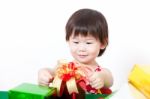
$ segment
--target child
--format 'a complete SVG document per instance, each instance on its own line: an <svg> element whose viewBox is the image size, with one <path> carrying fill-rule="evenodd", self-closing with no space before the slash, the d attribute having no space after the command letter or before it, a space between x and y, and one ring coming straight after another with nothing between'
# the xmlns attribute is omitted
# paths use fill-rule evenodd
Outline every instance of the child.
<svg viewBox="0 0 150 99"><path fill-rule="evenodd" d="M87 85L87 92L91 93L95 93L95 89L101 89L101 91L104 95L106 93L107 95L108 90L110 93L109 87L111 87L113 83L113 78L111 72L107 69L102 67L96 62L96 58L102 55L104 52L108 44L108 28L106 20L104 16L99 12L95 10L89 9L81 9L72 14L66 25L66 40L69 45L70 51L74 59L73 62L85 67L90 68L89 72L87 69L86 78L88 79L89 83L89 85ZM47 68L42 68L44 69L39 70L38 77L38 81L40 85L49 85L49 83L53 80L54 74L54 70L51 70Z"/></svg>

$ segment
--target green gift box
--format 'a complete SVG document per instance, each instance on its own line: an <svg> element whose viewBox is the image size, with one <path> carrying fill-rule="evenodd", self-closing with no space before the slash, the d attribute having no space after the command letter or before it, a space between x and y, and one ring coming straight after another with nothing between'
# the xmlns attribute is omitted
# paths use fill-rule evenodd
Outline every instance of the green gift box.
<svg viewBox="0 0 150 99"><path fill-rule="evenodd" d="M54 99L56 94L56 88L43 86L32 84L26 83L24 83L14 88L10 89L8 93L9 95L9 99Z"/></svg>
<svg viewBox="0 0 150 99"><path fill-rule="evenodd" d="M6 91L0 91L0 99L8 99L8 92Z"/></svg>
<svg viewBox="0 0 150 99"><path fill-rule="evenodd" d="M104 94L86 94L86 99L104 99L109 95Z"/></svg>
<svg viewBox="0 0 150 99"><path fill-rule="evenodd" d="M89 99L109 99L113 96L115 92L112 92L112 93L108 95L109 94L86 94L86 97L84 98Z"/></svg>

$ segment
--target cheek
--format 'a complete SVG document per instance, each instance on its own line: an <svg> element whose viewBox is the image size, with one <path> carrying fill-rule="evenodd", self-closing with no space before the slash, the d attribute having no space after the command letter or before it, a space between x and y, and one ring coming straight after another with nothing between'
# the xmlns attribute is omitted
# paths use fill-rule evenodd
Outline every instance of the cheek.
<svg viewBox="0 0 150 99"><path fill-rule="evenodd" d="M100 49L98 46L93 47L95 46L92 47L89 49L92 55L93 54L94 56L98 56Z"/></svg>
<svg viewBox="0 0 150 99"><path fill-rule="evenodd" d="M69 44L69 48L71 53L74 53L76 50L76 46L75 46L71 44Z"/></svg>

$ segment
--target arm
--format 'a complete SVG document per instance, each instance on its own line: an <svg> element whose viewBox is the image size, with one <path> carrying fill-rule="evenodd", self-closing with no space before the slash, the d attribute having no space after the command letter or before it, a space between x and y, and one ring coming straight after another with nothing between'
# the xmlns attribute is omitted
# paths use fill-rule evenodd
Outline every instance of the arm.
<svg viewBox="0 0 150 99"><path fill-rule="evenodd" d="M57 64L53 69L47 68L43 68L38 71L38 84L40 85L49 86L49 84L53 81L55 74L55 72L58 66L64 63L68 63L67 62L66 60L58 60Z"/></svg>
<svg viewBox="0 0 150 99"><path fill-rule="evenodd" d="M104 87L111 87L113 84L113 78L111 73L108 69L104 68L101 70L101 73L104 79Z"/></svg>

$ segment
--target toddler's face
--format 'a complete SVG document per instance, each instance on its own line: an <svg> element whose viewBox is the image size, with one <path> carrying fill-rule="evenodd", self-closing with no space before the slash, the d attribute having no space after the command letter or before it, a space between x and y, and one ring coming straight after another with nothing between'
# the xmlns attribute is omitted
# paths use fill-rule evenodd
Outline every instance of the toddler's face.
<svg viewBox="0 0 150 99"><path fill-rule="evenodd" d="M76 36L72 35L69 40L68 43L69 43L70 51L75 60L83 64L85 64L89 65L93 63L94 61L95 63L95 59L98 55L100 50L101 49L105 48L103 46L99 41L100 40L98 40L92 36L88 35L89 36L81 36L83 35Z"/></svg>

